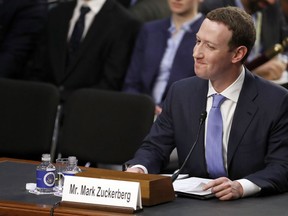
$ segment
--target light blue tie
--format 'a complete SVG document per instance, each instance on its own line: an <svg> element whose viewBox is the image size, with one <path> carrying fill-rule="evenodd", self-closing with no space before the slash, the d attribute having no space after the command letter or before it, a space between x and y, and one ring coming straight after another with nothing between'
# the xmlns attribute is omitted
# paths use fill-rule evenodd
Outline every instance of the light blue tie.
<svg viewBox="0 0 288 216"><path fill-rule="evenodd" d="M207 166L210 177L215 178L221 177L223 176L227 176L224 166L222 147L223 127L223 122L220 107L226 98L223 96L219 94L214 94L213 97L213 103L210 112L209 112L207 129L206 140L206 150L205 150Z"/></svg>

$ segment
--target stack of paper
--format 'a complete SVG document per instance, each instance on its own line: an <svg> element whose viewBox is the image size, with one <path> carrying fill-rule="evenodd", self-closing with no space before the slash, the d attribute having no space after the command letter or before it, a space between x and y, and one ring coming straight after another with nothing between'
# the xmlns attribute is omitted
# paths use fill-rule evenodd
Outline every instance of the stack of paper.
<svg viewBox="0 0 288 216"><path fill-rule="evenodd" d="M212 180L210 179L201 178L195 177L189 177L191 178L180 179L173 182L174 191L179 195L182 196L194 197L196 198L205 199L213 197L214 195L211 191L210 189L205 191L202 189L204 185L210 181Z"/></svg>

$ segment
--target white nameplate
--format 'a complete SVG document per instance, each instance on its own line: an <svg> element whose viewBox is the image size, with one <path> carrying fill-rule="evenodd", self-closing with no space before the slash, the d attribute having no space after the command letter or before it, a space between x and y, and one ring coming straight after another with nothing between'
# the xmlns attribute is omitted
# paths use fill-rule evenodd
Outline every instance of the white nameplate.
<svg viewBox="0 0 288 216"><path fill-rule="evenodd" d="M142 209L142 202L141 197L140 182L135 182L123 181L107 179L93 178L74 176L65 176L62 198L62 201L66 201L73 202L93 204L107 205L121 207L129 207L135 210Z"/></svg>

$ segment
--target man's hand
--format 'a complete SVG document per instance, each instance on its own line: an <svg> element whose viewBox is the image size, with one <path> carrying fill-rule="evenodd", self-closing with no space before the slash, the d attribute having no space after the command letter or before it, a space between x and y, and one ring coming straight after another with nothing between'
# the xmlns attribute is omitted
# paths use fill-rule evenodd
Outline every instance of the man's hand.
<svg viewBox="0 0 288 216"><path fill-rule="evenodd" d="M276 80L281 78L282 74L285 70L287 65L284 62L277 58L274 58L253 70L253 72L262 77L268 80Z"/></svg>
<svg viewBox="0 0 288 216"><path fill-rule="evenodd" d="M155 115L157 115L157 116L161 114L162 110L162 108L160 106L156 105L155 108Z"/></svg>
<svg viewBox="0 0 288 216"><path fill-rule="evenodd" d="M140 173L143 173L144 175L144 172L141 168L135 167L131 168L127 168L126 172Z"/></svg>
<svg viewBox="0 0 288 216"><path fill-rule="evenodd" d="M211 188L212 193L214 193L216 197L220 200L232 200L241 198L243 194L243 189L240 183L236 181L232 181L229 179L225 177L220 177L206 184L203 188L203 190L207 190Z"/></svg>

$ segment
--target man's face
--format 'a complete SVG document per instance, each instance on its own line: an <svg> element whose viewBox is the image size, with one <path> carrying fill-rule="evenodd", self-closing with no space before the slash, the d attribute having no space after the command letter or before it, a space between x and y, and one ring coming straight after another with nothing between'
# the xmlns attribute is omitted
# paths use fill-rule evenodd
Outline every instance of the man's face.
<svg viewBox="0 0 288 216"><path fill-rule="evenodd" d="M247 4L247 8L249 9L249 13L252 14L265 8L276 3L276 0L246 0Z"/></svg>
<svg viewBox="0 0 288 216"><path fill-rule="evenodd" d="M184 15L189 13L196 8L198 8L199 2L203 0L168 0L169 6L171 11L175 14ZM158 0L154 0L156 1Z"/></svg>
<svg viewBox="0 0 288 216"><path fill-rule="evenodd" d="M197 37L197 41L193 51L193 55L195 62L194 68L197 76L204 79L209 79L212 81L226 79L227 74L228 76L231 70L232 62L233 51L229 51L228 43L232 37L232 33L224 24L215 22L210 20L206 18L203 22L196 36Z"/></svg>

